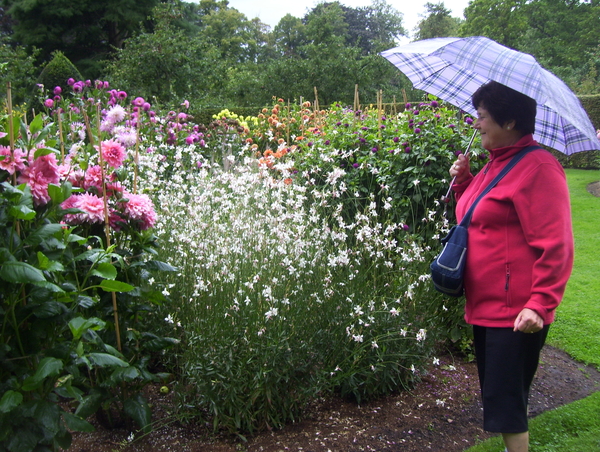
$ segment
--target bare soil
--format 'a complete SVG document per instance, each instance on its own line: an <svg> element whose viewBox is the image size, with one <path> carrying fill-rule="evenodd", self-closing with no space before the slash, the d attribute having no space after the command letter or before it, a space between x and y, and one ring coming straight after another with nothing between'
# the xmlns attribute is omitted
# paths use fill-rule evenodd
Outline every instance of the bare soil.
<svg viewBox="0 0 600 452"><path fill-rule="evenodd" d="M152 404L155 418L165 422L148 435L134 434L131 442L131 431L124 429L107 430L97 424L97 432L75 435L70 452L136 452L159 451L188 452L283 452L287 451L320 452L397 451L415 452L426 451L460 452L492 435L481 429L482 415L476 365L444 355L413 390L394 394L377 401L361 405L334 398L317 401L306 414L304 419L281 430L261 433L244 440L225 434L213 435L209 425L170 423L169 416L173 411L172 394L161 394L159 386L150 387L148 394ZM600 372L595 368L576 362L561 350L548 346L543 349L540 365L530 394L530 416L534 417L543 412L580 399L600 390Z"/></svg>

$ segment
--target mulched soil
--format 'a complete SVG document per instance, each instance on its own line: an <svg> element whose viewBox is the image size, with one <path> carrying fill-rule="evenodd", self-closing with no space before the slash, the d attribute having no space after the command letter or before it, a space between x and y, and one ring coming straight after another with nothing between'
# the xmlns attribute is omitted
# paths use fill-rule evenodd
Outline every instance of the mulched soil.
<svg viewBox="0 0 600 452"><path fill-rule="evenodd" d="M287 426L282 430L262 433L250 438L245 442L235 437L224 435L213 436L209 425L183 425L176 422L157 429L145 437L140 436L129 442L131 431L123 429L107 430L98 425L95 433L75 435L70 452L124 452L159 451L188 452L283 452L287 451L320 452L396 451L411 452L430 451L459 452L491 436L482 430L482 413L475 363L466 363L448 356L440 357L440 365L432 367L413 390L391 395L375 402L359 405L338 399L318 400L301 421ZM594 368L574 361L565 353L547 345L543 350L539 369L532 388L530 400L530 416L535 416L543 412L580 399L600 390L600 372ZM149 395L156 419L167 419L173 408L172 394L161 394L160 387L149 387Z"/></svg>

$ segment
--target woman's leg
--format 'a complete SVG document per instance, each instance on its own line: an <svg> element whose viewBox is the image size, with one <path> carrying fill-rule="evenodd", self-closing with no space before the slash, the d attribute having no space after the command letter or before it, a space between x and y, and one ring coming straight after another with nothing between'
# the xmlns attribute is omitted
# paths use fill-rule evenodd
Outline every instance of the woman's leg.
<svg viewBox="0 0 600 452"><path fill-rule="evenodd" d="M529 438L529 432L524 432L522 433L506 433L502 434L503 440L505 444L507 452L528 452Z"/></svg>

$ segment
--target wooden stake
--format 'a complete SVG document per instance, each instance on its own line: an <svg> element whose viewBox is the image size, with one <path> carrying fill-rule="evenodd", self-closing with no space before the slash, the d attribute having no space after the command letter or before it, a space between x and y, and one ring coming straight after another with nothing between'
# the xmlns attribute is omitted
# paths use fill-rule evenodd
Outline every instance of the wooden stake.
<svg viewBox="0 0 600 452"><path fill-rule="evenodd" d="M57 110L58 121L59 131L59 136L61 155L61 164L64 164L64 159L65 155L64 148L64 143L62 127L62 115L60 111L61 110Z"/></svg>
<svg viewBox="0 0 600 452"><path fill-rule="evenodd" d="M98 141L99 145L98 146L99 162L101 170L102 187L104 206L105 233L106 239L106 247L108 248L111 246L110 231L109 212L106 189L105 170L105 163L102 154L102 144L100 126L100 104L97 107L97 119ZM113 310L115 326L115 332L118 351L122 351L119 323L118 305L116 298L116 292L111 292L112 298ZM88 118L87 117L84 113L84 118Z"/></svg>

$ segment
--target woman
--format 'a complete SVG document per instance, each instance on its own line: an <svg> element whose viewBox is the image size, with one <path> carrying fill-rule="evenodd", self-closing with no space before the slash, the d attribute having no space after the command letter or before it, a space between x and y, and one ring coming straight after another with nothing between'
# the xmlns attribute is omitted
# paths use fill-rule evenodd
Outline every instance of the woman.
<svg viewBox="0 0 600 452"><path fill-rule="evenodd" d="M484 411L484 430L502 433L507 452L524 452L528 450L529 440L527 417L527 405L529 389L538 365L540 353L572 269L573 257L573 241L569 197L563 168L547 150L539 149L529 153L482 199L475 209L469 228L468 251L464 280L466 301L465 320L472 325ZM453 189L457 198L456 215L459 222L476 197L510 160L514 155L527 146L538 145L532 135L535 127L536 101L497 82L490 82L479 88L471 98L478 115L475 127L480 133L482 146L490 152L490 160L475 177L470 172L468 159L461 154L450 169L450 176L456 177Z"/></svg>

